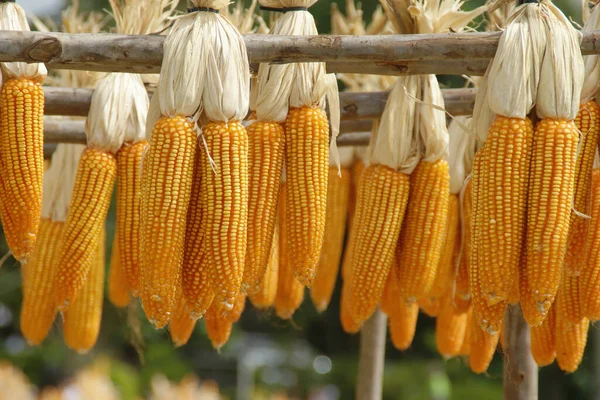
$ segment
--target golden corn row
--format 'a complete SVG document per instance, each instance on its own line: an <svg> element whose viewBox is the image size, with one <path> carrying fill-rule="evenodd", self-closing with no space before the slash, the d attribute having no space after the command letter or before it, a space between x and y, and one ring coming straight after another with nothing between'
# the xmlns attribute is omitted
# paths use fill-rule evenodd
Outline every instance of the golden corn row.
<svg viewBox="0 0 600 400"><path fill-rule="evenodd" d="M157 328L163 327L168 323L171 310L174 306L176 282L181 278L181 268L183 256L187 213L190 199L193 176L193 165L197 144L197 137L193 124L184 117L179 116L174 118L162 117L156 122L152 134L151 143L144 157L142 168L142 224L141 228L142 238L141 248L142 252L142 285L141 296L143 308L150 322Z"/></svg>
<svg viewBox="0 0 600 400"><path fill-rule="evenodd" d="M473 314L472 319L469 341L470 341L469 362L470 369L474 372L479 374L486 372L492 360L498 344L502 327L494 334L490 334L481 329L480 325L476 323L477 319Z"/></svg>
<svg viewBox="0 0 600 400"><path fill-rule="evenodd" d="M135 143L125 143L117 153L117 192L116 231L119 242L118 248L121 267L125 275L127 284L134 296L139 297L141 285L141 230L140 226L141 222L141 165L144 152L147 148L148 142L143 140Z"/></svg>
<svg viewBox="0 0 600 400"><path fill-rule="evenodd" d="M528 195L527 232L527 261L520 282L520 299L525 320L532 326L539 325L546 316L558 290L566 250L571 209L573 204L577 147L579 136L574 121L547 119L538 122L534 135L530 182Z"/></svg>
<svg viewBox="0 0 600 400"><path fill-rule="evenodd" d="M592 173L592 188L591 211L591 217L587 250L587 259L585 267L582 272L579 280L580 288L580 303L583 315L593 321L600 320L600 169L594 169Z"/></svg>
<svg viewBox="0 0 600 400"><path fill-rule="evenodd" d="M290 108L285 123L285 159L287 186L286 224L287 224L289 255L291 266L298 280L305 286L311 287L314 278L322 247L326 218L327 178L328 171L329 133L327 117L324 111L317 107Z"/></svg>
<svg viewBox="0 0 600 400"><path fill-rule="evenodd" d="M202 162L202 171L201 189L206 200L202 202L202 223L204 234L202 245L206 250L206 255L210 264L209 278L215 297L214 302L224 303L227 308L232 308L239 293L244 272L247 237L249 180L248 175L248 137L245 128L237 121L224 122L210 122L203 127L203 139L214 164ZM205 156L202 161L208 161Z"/></svg>
<svg viewBox="0 0 600 400"><path fill-rule="evenodd" d="M193 319L201 318L213 302L214 294L210 280L210 262L206 253L207 249L203 245L204 229L202 215L202 205L206 200L206 193L202 191L202 185L203 163L209 163L208 157L204 151L198 150L195 155L193 178L185 231L183 262L181 270L182 274L182 291L186 301L187 307Z"/></svg>
<svg viewBox="0 0 600 400"><path fill-rule="evenodd" d="M594 99L580 106L575 122L576 126L582 137L576 164L575 176L574 209L578 212L589 215L590 211L592 169L600 134L600 108ZM586 246L590 220L577 215L572 209L570 213L569 230L564 264L567 274L579 275L586 262Z"/></svg>
<svg viewBox="0 0 600 400"><path fill-rule="evenodd" d="M482 149L476 154L473 169L473 185L472 226L470 272L470 284L474 301L475 313L480 319L477 323L491 335L499 332L514 281L517 277L525 230L525 219L527 208L527 193L533 128L530 119L509 118L499 115L495 119L489 129L487 138Z"/></svg>
<svg viewBox="0 0 600 400"><path fill-rule="evenodd" d="M191 313L187 306L187 302L180 285L178 285L176 297L176 302L172 312L172 315L169 322L169 330L171 339L176 347L180 347L186 344L189 340L192 334L196 324L196 319L192 317Z"/></svg>
<svg viewBox="0 0 600 400"><path fill-rule="evenodd" d="M254 307L264 310L273 306L277 292L280 256L279 245L280 236L279 231L279 224L276 224L274 233L267 267L258 291L248 295L250 301Z"/></svg>
<svg viewBox="0 0 600 400"><path fill-rule="evenodd" d="M450 290L441 300L441 306L439 315L436 320L436 346L439 353L445 358L453 357L459 355L462 348L468 321L468 312L459 312L453 305L453 298Z"/></svg>
<svg viewBox="0 0 600 400"><path fill-rule="evenodd" d="M458 311L465 311L471 307L471 293L469 281L469 270L471 254L472 210L473 195L472 188L472 180L468 180L464 189L462 203L462 220L460 225L461 229L461 241L457 240L460 244L461 249L460 260L458 264L458 268L454 284L454 304Z"/></svg>
<svg viewBox="0 0 600 400"><path fill-rule="evenodd" d="M228 341L231 333L233 324L238 321L245 307L246 294L241 293L236 299L234 306L224 315L222 314L225 309L222 303L213 303L209 308L205 316L205 325L207 333L214 349L220 350Z"/></svg>
<svg viewBox="0 0 600 400"><path fill-rule="evenodd" d="M351 229L354 216L357 198L358 190L358 184L362 173L366 167L364 162L358 158L354 163L351 168L351 178L350 191L348 201L348 230Z"/></svg>
<svg viewBox="0 0 600 400"><path fill-rule="evenodd" d="M447 227L449 195L449 168L446 160L440 160L433 163L421 161L410 175L410 191L406 213L406 218L401 228L398 250L395 254L399 257L398 264L398 282L401 295L409 301L414 301L427 295L431 289L436 275Z"/></svg>
<svg viewBox="0 0 600 400"><path fill-rule="evenodd" d="M97 262L97 251L102 236L117 172L116 157L110 153L88 147L82 153L79 163L66 222L58 268L56 275L55 293L54 297L57 308L61 311L66 311L74 301L85 281L90 270Z"/></svg>
<svg viewBox="0 0 600 400"><path fill-rule="evenodd" d="M270 251L272 246L277 210L285 144L285 133L282 125L275 122L256 121L248 127L249 157L249 168L248 233L246 259L241 289L249 294L259 291L268 265Z"/></svg>
<svg viewBox="0 0 600 400"><path fill-rule="evenodd" d="M42 211L42 192L44 167L43 140L44 93L40 83L28 78L23 79L10 79L4 82L0 96L0 175L2 179L2 190L0 194L0 209L4 233L9 247L14 257L21 262L26 262L34 249Z"/></svg>
<svg viewBox="0 0 600 400"><path fill-rule="evenodd" d="M350 306L348 310L355 323L360 325L372 315L381 298L396 249L401 226L409 195L410 179L408 175L396 171L384 165L372 164L363 171L360 179L356 213L357 217L355 221L357 229L352 252L350 290L347 294Z"/></svg>
<svg viewBox="0 0 600 400"><path fill-rule="evenodd" d="M296 278L292 269L290 257L288 234L286 220L289 214L285 211L288 205L286 198L289 195L288 190L288 182L281 184L279 204L279 224L280 228L279 237L279 256L280 254L279 264L277 286L277 291L274 302L275 311L277 316L283 319L290 319L302 303L304 296L304 286Z"/></svg>
<svg viewBox="0 0 600 400"><path fill-rule="evenodd" d="M550 365L554 362L556 356L555 329L556 307L554 306L549 310L547 318L543 321L541 325L530 328L531 353L536 363L539 367Z"/></svg>
<svg viewBox="0 0 600 400"><path fill-rule="evenodd" d="M472 318L472 312L473 306L469 306L466 312L467 314L465 333L464 334L463 343L459 351L459 355L464 356L470 356L471 344Z"/></svg>
<svg viewBox="0 0 600 400"><path fill-rule="evenodd" d="M116 307L123 308L129 305L131 299L129 287L123 269L119 244L118 233L116 233L113 242L111 256L108 287L108 296L111 303Z"/></svg>
<svg viewBox="0 0 600 400"><path fill-rule="evenodd" d="M403 351L409 348L414 338L418 316L419 309L418 306L415 302L411 303L407 302L400 298L398 306L392 310L392 312L389 316L389 325L391 340L394 347L399 350Z"/></svg>
<svg viewBox="0 0 600 400"><path fill-rule="evenodd" d="M589 320L584 317L575 323L570 321L569 315L572 311L565 299L566 292L564 289L566 285L562 285L558 291L555 305L556 309L555 322L555 335L556 359L560 369L566 372L575 372L582 360L587 340L587 336L589 324Z"/></svg>
<svg viewBox="0 0 600 400"><path fill-rule="evenodd" d="M34 345L40 344L46 337L51 327L55 317L56 309L52 301L48 301L54 294L55 273L57 269L60 252L60 245L64 229L65 223L43 218L40 222L40 226L37 243L28 263L22 264L22 278L23 300L20 317L20 326L21 332L29 344Z"/></svg>
<svg viewBox="0 0 600 400"><path fill-rule="evenodd" d="M346 168L341 169L341 178L338 174L338 168L330 165L328 179L326 219L325 232L323 245L313 284L310 291L312 301L318 312L326 311L334 289L338 274L343 247L349 194L350 188L350 170Z"/></svg>
<svg viewBox="0 0 600 400"><path fill-rule="evenodd" d="M67 311L63 313L64 318L63 327L65 343L70 348L80 353L85 353L91 349L96 343L99 334L102 314L104 284L105 264L105 235L104 228L102 228L100 241L95 249L93 262L89 273L79 294Z"/></svg>

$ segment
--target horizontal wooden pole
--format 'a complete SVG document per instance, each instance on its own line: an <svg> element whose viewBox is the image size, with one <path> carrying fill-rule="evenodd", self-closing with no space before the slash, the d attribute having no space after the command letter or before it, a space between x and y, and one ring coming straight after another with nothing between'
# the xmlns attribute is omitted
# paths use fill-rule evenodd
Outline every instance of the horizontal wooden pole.
<svg viewBox="0 0 600 400"><path fill-rule="evenodd" d="M44 87L45 99L45 115L88 116L93 89L77 89L54 87ZM386 104L388 92L341 92L340 97L341 116L342 120L356 120L375 119L380 117ZM444 89L443 93L447 111L453 115L468 115L472 113L475 97L475 89Z"/></svg>
<svg viewBox="0 0 600 400"><path fill-rule="evenodd" d="M495 53L500 35L497 31L460 33L415 35L390 35L336 36L332 35L304 36L244 35L251 63L327 62L329 72L341 72L399 74L435 73L440 74L480 74L489 60ZM101 33L95 34L79 34L35 32L0 31L0 62L20 61L29 62L45 62L50 68L149 73L159 72L161 66L164 35L128 35ZM581 47L583 54L599 54L600 50L596 43L600 36L600 31L591 31L584 35Z"/></svg>

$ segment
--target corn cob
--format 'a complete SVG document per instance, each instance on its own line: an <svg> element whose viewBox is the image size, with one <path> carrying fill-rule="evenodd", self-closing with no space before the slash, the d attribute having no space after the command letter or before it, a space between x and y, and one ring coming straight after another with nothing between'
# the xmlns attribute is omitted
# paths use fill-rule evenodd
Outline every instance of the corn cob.
<svg viewBox="0 0 600 400"><path fill-rule="evenodd" d="M447 225L449 196L449 175L448 164L446 160L439 160L434 163L421 161L410 176L410 191L405 220L400 234L399 247L396 254L399 258L398 263L398 275L399 289L402 296L410 302L427 295L431 289L436 275L436 271L439 263Z"/></svg>
<svg viewBox="0 0 600 400"><path fill-rule="evenodd" d="M191 313L187 306L187 301L180 286L178 285L176 297L176 302L169 323L169 330L172 341L176 347L180 347L186 344L189 340L196 324L196 319L192 317Z"/></svg>
<svg viewBox="0 0 600 400"><path fill-rule="evenodd" d="M129 305L131 299L129 288L123 268L121 260L121 255L119 247L118 233L114 236L111 255L108 289L108 296L111 303L118 308L123 308Z"/></svg>
<svg viewBox="0 0 600 400"><path fill-rule="evenodd" d="M440 298L427 297L423 297L417 301L418 307L422 312L430 317L438 317L441 307L441 302Z"/></svg>
<svg viewBox="0 0 600 400"><path fill-rule="evenodd" d="M555 316L556 308L554 305L549 311L547 318L543 321L541 325L530 328L531 353L536 363L539 367L550 365L554 362L556 356L555 333Z"/></svg>
<svg viewBox="0 0 600 400"><path fill-rule="evenodd" d="M472 180L469 180L465 186L462 199L461 244L461 253L455 280L454 293L454 304L458 311L465 311L471 306L471 294L469 282L469 269L471 253L471 243L472 203L473 198L472 193Z"/></svg>
<svg viewBox="0 0 600 400"><path fill-rule="evenodd" d="M341 169L341 178L338 174L338 168L330 165L329 170L327 193L327 203L325 232L321 255L319 261L314 281L310 292L312 301L318 311L322 312L328 307L338 274L344 239L346 218L350 185L350 170L346 168Z"/></svg>
<svg viewBox="0 0 600 400"><path fill-rule="evenodd" d="M202 151L196 151L195 158L192 185L187 217L182 270L182 290L189 311L194 320L202 317L213 301L214 293L212 289L209 275L210 271L210 263L206 254L206 249L203 245L204 229L202 222L202 205L206 200L206 194L201 188L203 163L208 163L208 156Z"/></svg>
<svg viewBox="0 0 600 400"><path fill-rule="evenodd" d="M462 347L465 334L467 328L468 312L458 312L452 303L453 299L450 291L441 299L441 307L439 315L436 320L436 344L438 352L444 357L447 358L459 355Z"/></svg>
<svg viewBox="0 0 600 400"><path fill-rule="evenodd" d="M14 257L21 262L26 262L34 249L42 211L43 161L43 130L44 96L41 83L33 79L25 78L21 79L9 79L4 82L0 95L0 127L2 134L0 140L0 176L2 176L2 191L0 197L0 208L4 233L9 247Z"/></svg>
<svg viewBox="0 0 600 400"><path fill-rule="evenodd" d="M214 348L220 350L227 342L230 336L233 324L237 322L241 316L245 306L246 295L242 293L236 297L236 301L233 307L229 310L223 307L223 303L213 303L209 308L205 316L205 326L209 337ZM225 316L222 312L227 312Z"/></svg>
<svg viewBox="0 0 600 400"><path fill-rule="evenodd" d="M380 306L381 310L388 316L393 313L400 303L400 297L397 282L397 275L396 277L397 270L394 269L396 260L394 259L386 280L384 290L381 297Z"/></svg>
<svg viewBox="0 0 600 400"><path fill-rule="evenodd" d="M592 185L591 216L587 252L587 261L579 280L580 288L580 303L583 315L593 321L600 319L600 169L594 169L592 173Z"/></svg>
<svg viewBox="0 0 600 400"><path fill-rule="evenodd" d="M575 121L576 127L582 135L580 147L575 169L575 187L573 208L570 212L569 229L564 266L568 275L579 275L585 264L586 246L590 220L579 215L575 211L586 215L590 215L591 183L591 174L595 155L600 133L600 107L592 100L581 105Z"/></svg>
<svg viewBox="0 0 600 400"><path fill-rule="evenodd" d="M183 256L186 222L193 177L193 162L196 149L197 139L193 124L183 117L163 117L157 121L152 134L151 143L144 158L142 172L142 244L142 286L141 297L144 310L151 323L158 328L165 326L169 319L169 314L174 304L176 282L181 278L181 267Z"/></svg>
<svg viewBox="0 0 600 400"><path fill-rule="evenodd" d="M289 258L291 262L291 267L300 283L308 287L312 285L320 255L324 234L326 218L327 180L328 171L329 131L327 118L325 112L319 108L304 107L290 109L285 122L285 138L286 142L285 159L287 182L287 192L286 219L288 236Z"/></svg>
<svg viewBox="0 0 600 400"><path fill-rule="evenodd" d="M277 206L283 162L284 148L284 131L281 123L257 121L248 127L249 159L249 167L248 230L247 247L244 274L242 282L242 290L250 294L258 291L266 271L271 248L277 210Z"/></svg>
<svg viewBox="0 0 600 400"><path fill-rule="evenodd" d="M353 222L356 204L358 192L358 184L362 173L366 167L365 163L361 159L357 159L352 166L351 170L351 174L350 189L348 200L348 230L350 230Z"/></svg>
<svg viewBox="0 0 600 400"><path fill-rule="evenodd" d="M555 335L556 357L560 369L566 372L574 372L578 367L582 360L587 340L587 336L589 324L589 320L584 317L575 323L571 322L569 304L564 300L569 294L564 290L566 286L562 284L558 291L556 300L555 321Z"/></svg>
<svg viewBox="0 0 600 400"><path fill-rule="evenodd" d="M409 303L400 298L396 308L394 308L389 316L389 326L392 343L395 348L402 351L408 349L412 343L416 328L419 308L415 302Z"/></svg>
<svg viewBox="0 0 600 400"><path fill-rule="evenodd" d="M202 157L202 174L201 187L206 196L206 201L202 202L202 223L205 239L202 243L210 264L209 277L215 297L215 301L225 303L227 309L233 307L241 285L244 271L247 235L248 207L248 138L245 128L238 122L231 121L227 123L210 122L203 127L203 139L214 164L209 163L206 157Z"/></svg>
<svg viewBox="0 0 600 400"><path fill-rule="evenodd" d="M304 286L296 279L290 263L290 258L288 234L286 220L289 214L286 209L289 203L286 198L289 194L288 189L288 182L281 185L279 204L279 224L280 228L279 245L279 255L280 253L278 276L277 291L274 303L275 312L281 319L290 319L302 303L304 296Z"/></svg>
<svg viewBox="0 0 600 400"><path fill-rule="evenodd" d="M57 222L44 218L40 222L40 228L36 246L29 262L22 266L23 303L21 308L20 325L21 332L28 343L35 345L40 344L47 335L55 318L56 310L53 303L47 299L53 295L54 275L58 265L58 257L60 253L60 245L64 228L64 222Z"/></svg>
<svg viewBox="0 0 600 400"><path fill-rule="evenodd" d="M119 242L120 264L131 292L135 296L140 296L141 280L141 251L140 246L141 196L141 166L143 154L147 147L147 141L143 140L133 143L125 143L117 153L117 222L116 231Z"/></svg>
<svg viewBox="0 0 600 400"><path fill-rule="evenodd" d="M372 315L382 295L385 283L392 263L409 194L410 180L408 175L397 172L386 166L378 164L372 164L364 170L361 176L357 204L357 229L351 264L352 276L350 290L348 294L350 307L348 311L356 323L360 325Z"/></svg>
<svg viewBox="0 0 600 400"><path fill-rule="evenodd" d="M279 248L279 226L276 224L271 247L267 268L262 280L259 290L255 293L248 295L249 299L253 306L259 309L266 309L272 307L277 293L279 266L280 255Z"/></svg>
<svg viewBox="0 0 600 400"><path fill-rule="evenodd" d="M575 171L578 137L577 129L573 121L547 119L542 120L537 124L534 136L530 183L528 197L528 207L527 260L520 283L520 299L525 320L531 325L539 325L545 317L557 293L566 250L569 226L568 225L574 193Z"/></svg>
<svg viewBox="0 0 600 400"><path fill-rule="evenodd" d="M469 356L471 347L472 315L472 307L468 307L467 311L467 318L465 324L465 331L462 345L459 351L459 355L464 356Z"/></svg>
<svg viewBox="0 0 600 400"><path fill-rule="evenodd" d="M472 320L469 340L470 340L469 364L472 371L479 374L486 372L490 364L499 341L501 328L495 334L490 334L481 329L480 325L476 323L477 319L475 315L474 315Z"/></svg>
<svg viewBox="0 0 600 400"><path fill-rule="evenodd" d="M499 331L512 287L518 273L524 234L532 134L532 125L530 119L508 118L498 114L490 127L484 147L476 154L473 169L473 188L472 223L473 235L471 239L470 282L474 301L475 315L481 317L479 324L491 334Z"/></svg>
<svg viewBox="0 0 600 400"><path fill-rule="evenodd" d="M344 280L342 287L340 299L340 320L342 328L346 333L352 334L357 333L360 329L362 325L355 322L355 321L350 314L350 306L348 298L348 295L350 283Z"/></svg>
<svg viewBox="0 0 600 400"><path fill-rule="evenodd" d="M63 326L65 343L70 348L82 353L89 351L95 344L99 334L102 312L105 266L105 236L104 227L101 228L100 240L96 246L93 257L92 265L88 275L80 292L67 311L63 313L64 319Z"/></svg>
<svg viewBox="0 0 600 400"><path fill-rule="evenodd" d="M80 159L66 222L56 279L54 299L59 310L66 311L73 302L81 289L91 268L97 261L97 250L103 234L104 224L107 215L117 171L116 159L113 154L87 146L83 152Z"/></svg>

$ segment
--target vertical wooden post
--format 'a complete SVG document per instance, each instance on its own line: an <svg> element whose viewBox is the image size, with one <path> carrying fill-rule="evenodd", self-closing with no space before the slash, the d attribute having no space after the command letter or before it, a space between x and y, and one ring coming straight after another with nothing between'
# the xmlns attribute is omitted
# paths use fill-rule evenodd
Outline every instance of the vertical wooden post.
<svg viewBox="0 0 600 400"><path fill-rule="evenodd" d="M505 400L537 400L538 396L538 369L531 354L530 341L530 329L523 317L521 308L519 304L509 306L506 313L506 322L505 326L504 373L503 383Z"/></svg>
<svg viewBox="0 0 600 400"><path fill-rule="evenodd" d="M356 392L356 400L381 400L382 396L382 389L385 354L385 350L387 323L387 317L381 310L377 309L371 318L366 322L361 330L360 337L360 346L359 363Z"/></svg>

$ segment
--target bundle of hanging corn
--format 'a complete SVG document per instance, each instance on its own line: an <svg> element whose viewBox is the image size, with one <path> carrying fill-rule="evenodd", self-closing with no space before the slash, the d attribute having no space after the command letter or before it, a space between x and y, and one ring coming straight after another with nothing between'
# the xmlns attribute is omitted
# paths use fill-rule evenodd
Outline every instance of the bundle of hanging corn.
<svg viewBox="0 0 600 400"><path fill-rule="evenodd" d="M43 142L44 93L41 85L47 73L44 64L38 63L13 62L0 64L2 70L0 101L0 181L1 189L0 210L4 234L13 256L22 263L26 263L34 249L39 227L42 209L42 192L44 167ZM0 30L23 31L30 30L24 10L17 4L7 1L0 3Z"/></svg>
<svg viewBox="0 0 600 400"><path fill-rule="evenodd" d="M525 319L533 326L540 325L546 317L558 291L568 242L569 220L574 199L578 141L578 132L574 121L579 107L579 97L583 81L583 64L578 46L579 34L559 10L549 2L523 4L515 9L501 38L496 55L489 68L477 97L474 124L480 138L486 138L483 146L477 153L473 167L473 219L472 223L470 283L474 302L474 322L476 334L491 342L498 340L507 304L515 299L515 288L518 283L520 301ZM534 130L528 115L535 106L540 121ZM482 363L479 373L487 368L487 363ZM514 70L524 71L515 78ZM495 117L490 125L490 115Z"/></svg>
<svg viewBox="0 0 600 400"><path fill-rule="evenodd" d="M175 303L177 281L182 278L182 289L192 315L197 318L203 314L213 300L224 312L233 307L240 292L245 261L248 205L248 140L246 131L240 122L247 113L250 72L246 49L239 31L218 12L229 3L225 0L195 0L187 15L177 18L165 41L163 62L157 90L153 97L147 126L151 132L150 144L142 165L142 280L141 299L147 318L158 328L166 326Z"/></svg>
<svg viewBox="0 0 600 400"><path fill-rule="evenodd" d="M328 172L329 124L324 110L326 97L329 104L332 136L331 145L334 157L337 162L336 139L339 128L339 100L337 92L337 82L333 74L325 74L325 63L280 64L260 64L258 75L257 96L252 108L256 110L256 121L249 128L251 170L264 182L263 187L251 188L250 200L248 262L246 266L245 285L251 292L265 270L274 229L279 181L284 158L286 169L286 228L288 259L295 275L301 284L311 287L315 275L324 237ZM270 33L278 35L318 35L314 19L307 10L317 0L259 0L260 4L283 13L272 28ZM257 196L258 191L265 197L262 201Z"/></svg>

